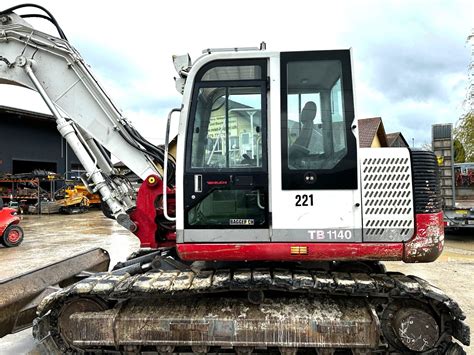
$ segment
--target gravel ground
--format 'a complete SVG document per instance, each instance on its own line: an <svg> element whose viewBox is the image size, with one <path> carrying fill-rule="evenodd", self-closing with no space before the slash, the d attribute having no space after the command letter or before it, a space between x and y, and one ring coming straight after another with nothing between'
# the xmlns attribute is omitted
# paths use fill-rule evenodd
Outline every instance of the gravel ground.
<svg viewBox="0 0 474 355"><path fill-rule="evenodd" d="M104 218L99 211L93 211L85 214L65 217L60 215L42 216L24 216L22 223L25 233L25 239L21 247L9 249L0 247L0 281L53 262L59 261L67 257L90 249L94 247L101 247L107 250L111 256L111 265L126 258L129 254L139 247L138 240L114 221ZM467 315L467 322L474 330L474 229L472 232L447 235L444 254L435 262L428 264L405 264L401 262L389 262L385 263L389 271L398 271L408 274L414 274L425 279L443 290L460 304ZM34 341L30 329L0 339L0 354L36 354ZM465 349L470 354L474 354L474 347L472 346Z"/></svg>

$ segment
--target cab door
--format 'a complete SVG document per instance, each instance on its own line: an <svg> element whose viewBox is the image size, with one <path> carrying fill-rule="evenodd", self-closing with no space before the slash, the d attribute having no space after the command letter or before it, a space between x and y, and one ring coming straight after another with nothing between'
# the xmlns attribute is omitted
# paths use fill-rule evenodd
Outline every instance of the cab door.
<svg viewBox="0 0 474 355"><path fill-rule="evenodd" d="M276 129L277 122L272 121L272 197L272 242L347 243L362 242L362 226L361 199L358 174L357 136L357 123L354 119L354 109L352 85L350 50L333 50L329 51L287 52L280 53L280 107L273 108L281 110L280 130Z"/></svg>
<svg viewBox="0 0 474 355"><path fill-rule="evenodd" d="M266 61L262 60L215 61L203 67L196 77L186 139L186 159L184 179L184 243L208 242L222 243L235 242L260 242L269 241L267 131L266 96Z"/></svg>

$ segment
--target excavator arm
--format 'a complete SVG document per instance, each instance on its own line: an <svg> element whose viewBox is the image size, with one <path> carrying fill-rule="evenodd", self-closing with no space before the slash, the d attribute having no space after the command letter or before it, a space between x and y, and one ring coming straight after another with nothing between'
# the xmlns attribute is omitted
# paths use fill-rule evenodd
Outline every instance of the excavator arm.
<svg viewBox="0 0 474 355"><path fill-rule="evenodd" d="M152 175L161 175L157 165L163 165L165 152L145 140L122 114L99 84L76 49L71 46L59 28L60 39L35 29L17 14L6 10L0 16L0 83L17 85L37 91L45 102L56 120L58 130L71 147L86 171L85 179L91 191L99 193L110 209L113 215L123 226L132 231L136 231L136 225L129 217L129 212L135 208L135 193L130 185L123 178L117 175L106 151L110 152L143 180ZM168 159L168 170L173 168L173 159Z"/></svg>

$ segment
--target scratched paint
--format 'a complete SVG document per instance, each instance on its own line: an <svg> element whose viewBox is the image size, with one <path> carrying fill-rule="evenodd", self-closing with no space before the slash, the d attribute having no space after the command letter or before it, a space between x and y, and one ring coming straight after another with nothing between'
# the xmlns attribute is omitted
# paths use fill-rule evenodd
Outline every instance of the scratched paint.
<svg viewBox="0 0 474 355"><path fill-rule="evenodd" d="M405 244L404 262L431 262L437 259L443 250L444 244L444 229L442 212L434 214L420 214L416 216L416 232L414 238Z"/></svg>

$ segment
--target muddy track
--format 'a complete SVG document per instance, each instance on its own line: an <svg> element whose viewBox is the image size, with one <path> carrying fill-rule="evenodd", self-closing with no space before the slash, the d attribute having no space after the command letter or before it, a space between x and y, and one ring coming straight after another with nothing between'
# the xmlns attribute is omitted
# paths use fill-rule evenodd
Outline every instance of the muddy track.
<svg viewBox="0 0 474 355"><path fill-rule="evenodd" d="M364 347L363 339L358 343L338 344L337 338L344 332L353 332L355 328L349 322L337 324L340 328L329 329L336 338L323 338L327 341L320 347L315 343L312 347L323 353L346 350L355 354L375 353L380 354L408 353L433 354L464 354L463 350L452 338L468 346L470 333L463 321L465 317L457 303L441 291L420 278L396 273L371 274L279 269L249 269L231 270L217 270L185 271L166 271L156 270L137 275L104 273L87 278L44 299L38 310L39 317L35 323L34 330L35 338L41 341L47 352L72 353L82 352L145 353L151 351L162 353L185 351L199 353L214 351L216 346L226 349L234 347L237 354L249 349L273 349L265 335L255 335L247 345L234 338L226 347L226 341L216 341L215 337L193 347L192 342L170 340L166 345L149 337L142 339L141 333L137 331L136 337L140 342L127 344L117 338L116 330L97 335L104 326L98 321L96 330L83 331L84 325L94 323L84 313L76 319L81 328L69 330L69 322L61 323L61 315L65 309L79 300L87 299L96 304L91 310L100 315L107 314L106 324L118 322L127 312L149 314L157 307L184 309L190 314L202 305L198 302L224 302L239 298L238 305L230 305L244 309L261 306L267 302L290 302L296 317L302 301L321 305L328 301L331 305L344 303L345 312L355 312L364 306L373 314L376 326L369 327L366 344L373 342L370 348ZM303 351L306 346L280 343L280 351L294 353ZM134 333L132 321L125 325L128 333ZM418 328L431 328L421 338ZM414 321L416 325L401 331L404 325ZM100 338L98 342L83 340L91 336ZM273 326L263 319L261 326ZM143 320L138 319L136 324L143 324ZM341 319L340 313L333 321ZM71 338L76 341L72 347ZM328 339L333 339L333 347ZM103 312L105 308L113 311ZM354 316L350 313L346 318Z"/></svg>

